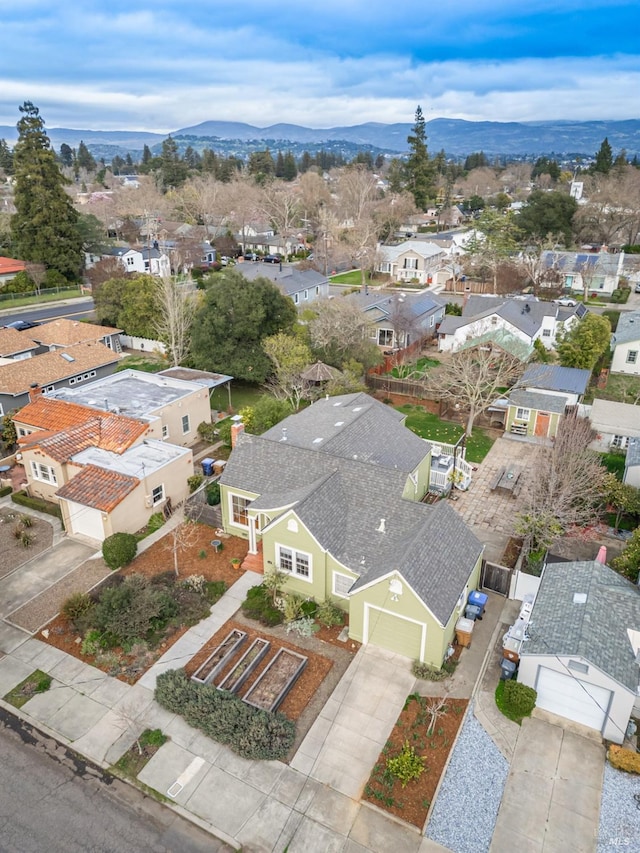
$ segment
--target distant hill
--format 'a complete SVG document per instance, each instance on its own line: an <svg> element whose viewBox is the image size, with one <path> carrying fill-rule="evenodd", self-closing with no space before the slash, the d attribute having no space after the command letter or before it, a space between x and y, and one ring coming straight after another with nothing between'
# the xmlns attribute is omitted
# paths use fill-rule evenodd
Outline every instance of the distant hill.
<svg viewBox="0 0 640 853"><path fill-rule="evenodd" d="M477 122L440 118L427 122L428 147L432 153L444 149L449 156L461 157L473 152L484 151L488 156L531 157L543 155L576 155L593 156L604 138L608 138L615 154L624 148L629 156L640 155L640 120L575 122L568 121L518 122ZM177 129L170 135L189 139L194 148L210 147L223 153L232 152L242 156L267 144L273 149L299 148L306 145L315 148L331 144L332 151L342 149L347 156L360 149L398 154L407 152L407 137L412 127L410 123L397 124L369 123L352 126L316 129L290 124L277 124L262 128L240 122L207 121L194 126ZM160 144L166 135L139 131L102 131L49 128L48 133L56 150L64 142L75 148L82 139L94 154L98 151L138 154L146 143L151 148ZM0 137L12 144L16 139L16 128L11 126L0 126Z"/></svg>

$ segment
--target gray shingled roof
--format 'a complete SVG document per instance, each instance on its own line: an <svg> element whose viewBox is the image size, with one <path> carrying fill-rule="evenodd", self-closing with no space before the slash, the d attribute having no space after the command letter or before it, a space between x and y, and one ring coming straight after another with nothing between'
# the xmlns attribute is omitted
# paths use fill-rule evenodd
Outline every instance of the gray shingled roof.
<svg viewBox="0 0 640 853"><path fill-rule="evenodd" d="M514 390L509 395L509 403L520 407L560 414L564 414L567 403L567 398L559 396L523 390Z"/></svg>
<svg viewBox="0 0 640 853"><path fill-rule="evenodd" d="M259 495L252 507L266 510L295 505L296 514L324 549L359 576L355 588L397 569L441 622L447 624L471 570L483 547L455 512L443 501L434 507L401 499L407 480L407 473L357 459L343 458L297 446L292 443L244 434L240 436L221 477L221 483ZM384 533L379 529L384 518Z"/></svg>
<svg viewBox="0 0 640 853"><path fill-rule="evenodd" d="M640 340L640 311L621 312L615 333L612 336L612 347L624 343L628 343Z"/></svg>
<svg viewBox="0 0 640 853"><path fill-rule="evenodd" d="M358 393L321 399L306 409L289 417L264 433L264 437L272 441L282 442L284 438L290 444L335 456L365 461L389 468L412 472L428 453L429 445L402 425L404 415L364 393Z"/></svg>
<svg viewBox="0 0 640 853"><path fill-rule="evenodd" d="M640 590L608 567L594 561L579 561L546 565L531 617L530 639L524 646L522 655L543 655L580 656L635 693L638 687L640 671L627 632L628 628L640 632ZM586 593L587 600L585 604L574 603L574 593Z"/></svg>
<svg viewBox="0 0 640 853"><path fill-rule="evenodd" d="M548 364L533 364L528 366L518 384L522 387L530 387L542 390L555 391L581 395L585 393L591 375L589 370L566 367Z"/></svg>

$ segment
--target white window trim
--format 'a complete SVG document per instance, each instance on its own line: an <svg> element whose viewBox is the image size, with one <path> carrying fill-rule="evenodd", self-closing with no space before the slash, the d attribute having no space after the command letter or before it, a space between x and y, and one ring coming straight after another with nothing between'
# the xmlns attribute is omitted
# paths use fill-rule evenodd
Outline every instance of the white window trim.
<svg viewBox="0 0 640 853"><path fill-rule="evenodd" d="M515 420L530 421L531 411L529 408L517 407L516 410Z"/></svg>
<svg viewBox="0 0 640 853"><path fill-rule="evenodd" d="M188 434L191 430L190 425L190 418L189 414L185 414L184 416L183 414L181 421L182 427L182 431L183 435L184 435ZM187 423L187 427L185 430L185 424L184 422L186 418Z"/></svg>
<svg viewBox="0 0 640 853"><path fill-rule="evenodd" d="M393 346L394 342L394 330L388 328L380 327L377 331L377 342L379 346ZM381 340L382 336L386 339L389 335L391 340Z"/></svg>
<svg viewBox="0 0 640 853"><path fill-rule="evenodd" d="M626 358L626 364L637 364L638 351L636 350L628 350Z"/></svg>
<svg viewBox="0 0 640 853"><path fill-rule="evenodd" d="M228 499L229 525L245 531L249 529L250 521L247 511L247 524L240 524L234 520L233 503L233 498L235 497L247 501L248 505L251 501L251 499L238 493L228 492Z"/></svg>
<svg viewBox="0 0 640 853"><path fill-rule="evenodd" d="M31 461L31 471L33 478L38 481L46 483L50 485L57 485L57 477L55 469L51 466L32 460ZM48 475L47 477L41 475L44 470L46 470Z"/></svg>
<svg viewBox="0 0 640 853"><path fill-rule="evenodd" d="M164 440L168 438L169 438L170 433L169 432L169 427L167 424L163 424L162 427L162 439Z"/></svg>
<svg viewBox="0 0 640 853"><path fill-rule="evenodd" d="M355 582L353 578L342 573L334 571L332 579L332 594L336 597L344 599L348 599L348 593L341 593L337 591L336 586L336 579L344 579L348 581L350 586Z"/></svg>
<svg viewBox="0 0 640 853"><path fill-rule="evenodd" d="M313 583L313 570L312 555L308 553L287 545L276 544L275 548L276 564L277 569L292 577L305 582ZM281 563L281 549L285 549L291 553L293 567L291 571L282 568ZM296 570L297 558L299 556L307 558L309 570L308 576L303 574L299 574Z"/></svg>
<svg viewBox="0 0 640 853"><path fill-rule="evenodd" d="M161 503L165 500L165 493L164 484L160 484L152 489L151 496L152 494L152 501L154 507ZM160 489L160 497L156 497L155 494Z"/></svg>

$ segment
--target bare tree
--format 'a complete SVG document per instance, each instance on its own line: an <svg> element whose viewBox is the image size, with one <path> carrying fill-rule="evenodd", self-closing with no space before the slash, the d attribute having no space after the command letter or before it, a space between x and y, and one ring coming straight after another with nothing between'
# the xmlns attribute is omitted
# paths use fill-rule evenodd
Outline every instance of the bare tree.
<svg viewBox="0 0 640 853"><path fill-rule="evenodd" d="M359 361L363 353L374 334L374 328L365 316L359 305L345 299L320 300L313 306L314 316L309 322L309 331L312 348L325 354L325 360L341 362L352 357Z"/></svg>
<svg viewBox="0 0 640 853"><path fill-rule="evenodd" d="M197 539L198 533L197 518L191 517L181 523L176 525L169 534L170 549L172 554L175 577L179 577L180 573L179 561L182 554L192 549Z"/></svg>
<svg viewBox="0 0 640 853"><path fill-rule="evenodd" d="M523 364L518 358L502 351L475 347L465 349L453 354L451 361L429 373L429 385L440 399L453 401L461 410L467 412L466 434L470 436L476 418L500 395L501 389L512 386L523 372Z"/></svg>
<svg viewBox="0 0 640 853"><path fill-rule="evenodd" d="M189 352L190 344L191 328L197 307L198 297L187 285L178 283L174 277L168 276L156 280L156 302L158 310L155 326L159 339L166 345L168 356L172 366L179 366Z"/></svg>
<svg viewBox="0 0 640 853"><path fill-rule="evenodd" d="M260 203L260 211L272 224L276 232L280 236L283 252L286 253L288 243L290 247L293 242L297 242L296 234L300 231L301 214L299 200L295 187L288 183L279 184L275 183L263 188L262 193L262 199Z"/></svg>
<svg viewBox="0 0 640 853"><path fill-rule="evenodd" d="M517 517L517 532L524 537L524 553L549 547L570 527L583 527L593 522L606 490L606 470L600 463L599 456L588 448L595 435L588 420L571 415L562 418L552 447L539 447L528 470L524 505Z"/></svg>
<svg viewBox="0 0 640 853"><path fill-rule="evenodd" d="M42 287L42 286L46 279L46 268L44 264L28 262L25 265L27 273L33 282L36 291L39 295Z"/></svg>
<svg viewBox="0 0 640 853"><path fill-rule="evenodd" d="M133 699L129 699L114 708L118 721L124 728L135 740L139 755L142 755L143 750L140 738L147 727L145 722L146 706L141 707L139 700L137 704Z"/></svg>
<svg viewBox="0 0 640 853"><path fill-rule="evenodd" d="M560 235L549 235L544 239L530 238L527 246L523 248L515 260L515 264L522 270L533 287L534 294L538 294L542 288L560 288L564 277L558 267L558 262L556 256L548 254L560 243L562 239Z"/></svg>
<svg viewBox="0 0 640 853"><path fill-rule="evenodd" d="M447 694L442 697L437 697L426 699L425 704L426 713L429 715L429 722L427 730L427 735L432 736L438 721L447 714L448 709L446 704L449 698Z"/></svg>
<svg viewBox="0 0 640 853"><path fill-rule="evenodd" d="M307 345L297 337L280 332L264 339L262 346L274 365L275 373L267 382L267 386L276 398L287 400L294 409L298 409L301 401L305 396L309 386L302 377L302 373L312 360L312 355Z"/></svg>

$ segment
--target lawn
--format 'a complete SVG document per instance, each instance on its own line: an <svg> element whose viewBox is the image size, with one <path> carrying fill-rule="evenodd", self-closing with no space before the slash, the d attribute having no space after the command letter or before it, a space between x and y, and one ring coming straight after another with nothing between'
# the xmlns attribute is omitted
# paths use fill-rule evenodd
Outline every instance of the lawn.
<svg viewBox="0 0 640 853"><path fill-rule="evenodd" d="M37 306L44 303L72 299L87 298L87 293L80 290L80 288L63 288L57 289L53 292L42 293L38 295L25 296L20 294L5 294L3 299L0 302L0 306L4 309L8 309L31 306Z"/></svg>
<svg viewBox="0 0 640 853"><path fill-rule="evenodd" d="M167 360L160 355L147 353L142 355L127 355L118 365L115 372L131 369L145 372L154 373L167 368L168 364Z"/></svg>
<svg viewBox="0 0 640 853"><path fill-rule="evenodd" d="M631 404L637 404L640 400L640 377L620 374L609 374L607 381L606 389L596 391L596 396L603 399Z"/></svg>
<svg viewBox="0 0 640 853"><path fill-rule="evenodd" d="M395 408L406 416L406 426L422 438L436 442L455 444L463 434L464 430L460 425L452 422L446 421L418 406L406 404ZM482 462L494 443L494 439L483 430L476 427L466 442L466 461L476 464Z"/></svg>
<svg viewBox="0 0 640 853"><path fill-rule="evenodd" d="M330 283L337 285L361 285L361 271L357 269L335 275L336 276L330 276Z"/></svg>
<svg viewBox="0 0 640 853"><path fill-rule="evenodd" d="M438 359L426 357L422 357L416 362L398 365L393 368L390 373L393 378L418 380L423 378L429 369L441 365Z"/></svg>
<svg viewBox="0 0 640 853"><path fill-rule="evenodd" d="M259 397L265 394L264 389L257 385L234 380L231 383L231 404L235 413L246 406L251 406L255 404ZM229 407L229 393L226 386L218 386L212 393L210 397L211 401L211 408L219 411L226 412Z"/></svg>
<svg viewBox="0 0 640 853"><path fill-rule="evenodd" d="M614 474L621 482L623 479L626 461L626 455L623 451L617 452L612 452L600 454L601 464L606 468L608 472Z"/></svg>

